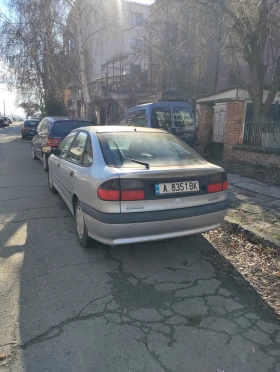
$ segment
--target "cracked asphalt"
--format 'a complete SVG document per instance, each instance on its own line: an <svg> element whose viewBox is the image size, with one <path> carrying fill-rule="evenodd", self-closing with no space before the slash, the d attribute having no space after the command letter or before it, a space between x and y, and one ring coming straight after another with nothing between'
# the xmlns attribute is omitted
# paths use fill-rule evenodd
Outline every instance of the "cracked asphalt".
<svg viewBox="0 0 280 372"><path fill-rule="evenodd" d="M110 372L235 372L253 372L280 371L280 324L272 310L263 306L259 296L233 267L225 269L225 261L204 237L200 235L163 242L115 247L109 247L99 244L87 250L80 248L76 235L74 221L61 198L49 192L46 175L40 162L31 159L30 141L21 141L19 125L15 124L0 130L0 359L0 371L9 372L79 371Z"/></svg>

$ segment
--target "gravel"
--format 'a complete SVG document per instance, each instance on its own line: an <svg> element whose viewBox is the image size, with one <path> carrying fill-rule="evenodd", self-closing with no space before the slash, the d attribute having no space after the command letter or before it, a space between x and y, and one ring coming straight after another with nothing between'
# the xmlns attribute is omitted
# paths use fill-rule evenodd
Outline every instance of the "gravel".
<svg viewBox="0 0 280 372"><path fill-rule="evenodd" d="M220 229L205 234L204 235L213 245L221 255L225 257L235 268L254 288L266 302L271 307L280 315L280 253L278 250L250 243L242 235L232 234Z"/></svg>

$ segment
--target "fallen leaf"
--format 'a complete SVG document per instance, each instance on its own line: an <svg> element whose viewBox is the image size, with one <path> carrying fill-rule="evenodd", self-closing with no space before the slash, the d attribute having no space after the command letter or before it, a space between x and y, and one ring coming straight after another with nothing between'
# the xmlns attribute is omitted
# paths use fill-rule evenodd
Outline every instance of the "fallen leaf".
<svg viewBox="0 0 280 372"><path fill-rule="evenodd" d="M275 276L278 278L280 278L280 272L276 273L275 272Z"/></svg>
<svg viewBox="0 0 280 372"><path fill-rule="evenodd" d="M255 353L255 350L253 346L252 349L253 353Z"/></svg>
<svg viewBox="0 0 280 372"><path fill-rule="evenodd" d="M0 361L1 361L7 358L7 354L0 354Z"/></svg>

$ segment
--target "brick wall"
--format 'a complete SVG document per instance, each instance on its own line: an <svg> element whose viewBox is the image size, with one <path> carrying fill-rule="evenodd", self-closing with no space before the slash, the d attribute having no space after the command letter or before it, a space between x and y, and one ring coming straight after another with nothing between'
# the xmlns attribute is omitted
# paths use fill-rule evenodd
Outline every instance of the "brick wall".
<svg viewBox="0 0 280 372"><path fill-rule="evenodd" d="M243 134L243 130L245 115L245 102L237 101L227 102L226 114L226 118L224 138L224 159L228 159L234 146L238 143L242 143Z"/></svg>
<svg viewBox="0 0 280 372"><path fill-rule="evenodd" d="M213 104L200 104L200 115L198 121L198 134L199 146L196 150L203 156L208 155L209 151L209 146L211 138L211 135L213 123Z"/></svg>

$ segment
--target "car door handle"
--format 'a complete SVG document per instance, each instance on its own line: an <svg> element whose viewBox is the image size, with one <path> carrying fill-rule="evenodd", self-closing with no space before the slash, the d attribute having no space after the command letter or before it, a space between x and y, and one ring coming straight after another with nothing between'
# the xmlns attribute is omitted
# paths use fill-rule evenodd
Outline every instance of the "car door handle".
<svg viewBox="0 0 280 372"><path fill-rule="evenodd" d="M71 171L70 174L71 177L75 176L74 175L74 171Z"/></svg>
<svg viewBox="0 0 280 372"><path fill-rule="evenodd" d="M57 163L57 167L60 167L60 163Z"/></svg>

